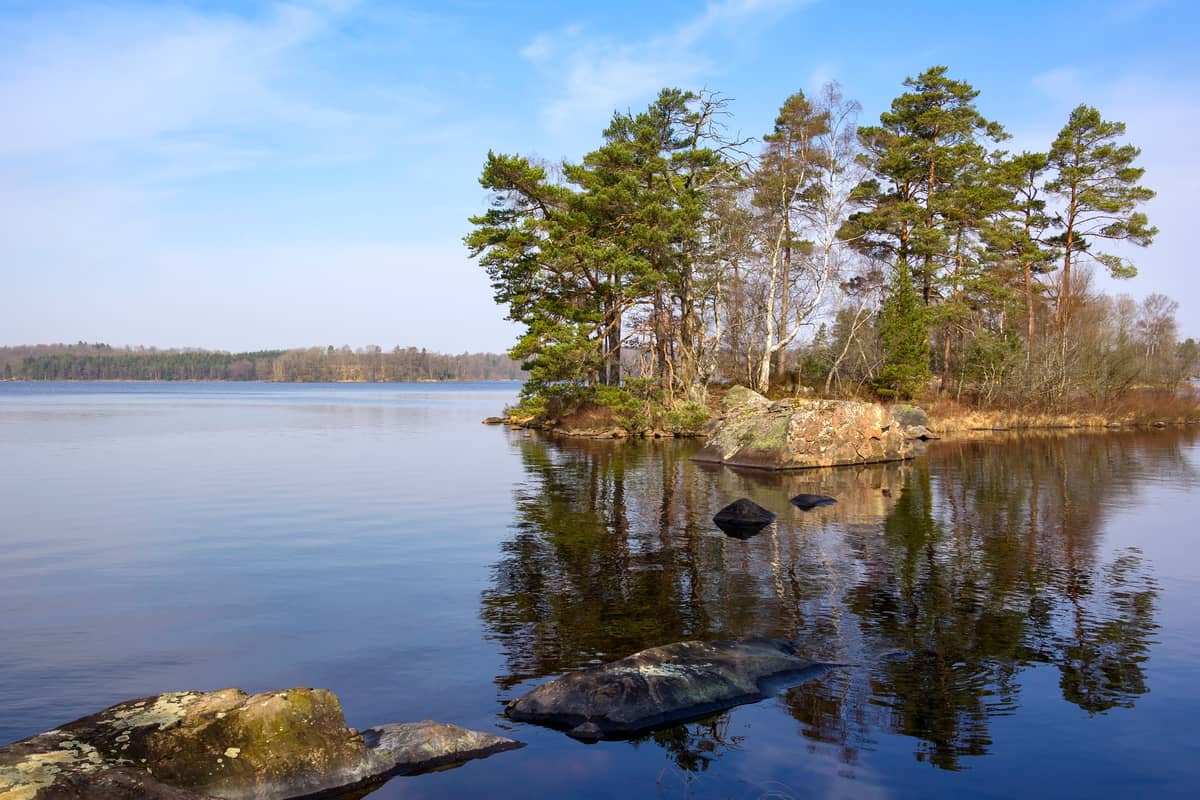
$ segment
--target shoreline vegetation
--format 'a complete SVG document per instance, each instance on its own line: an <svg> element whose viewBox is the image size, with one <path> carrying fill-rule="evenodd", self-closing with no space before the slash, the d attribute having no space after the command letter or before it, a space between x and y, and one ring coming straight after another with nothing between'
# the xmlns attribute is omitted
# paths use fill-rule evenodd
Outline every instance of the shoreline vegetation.
<svg viewBox="0 0 1200 800"><path fill-rule="evenodd" d="M1003 149L1009 134L976 105L980 92L939 65L902 81L902 90L874 124L858 124L862 108L833 81L811 96L799 91L784 99L773 127L758 140L734 134L733 101L713 92L665 88L644 111L615 111L596 149L575 160L550 161L525 154L488 152L479 181L489 198L487 211L471 218L464 244L491 279L495 299L524 330L509 352L530 374L504 422L580 435L698 436L714 416L723 387L741 384L771 399L816 398L918 403L929 410L931 431L1172 424L1200 418L1189 376L1200 374L1200 343L1179 339L1175 301L1159 293L1136 299L1098 290L1092 271L1132 280L1138 271L1129 257L1158 234L1141 208L1155 193L1143 184L1139 149L1125 141L1126 126L1084 103L1072 110L1056 137L1036 153Z"/></svg>
<svg viewBox="0 0 1200 800"><path fill-rule="evenodd" d="M915 410L929 420L924 426L935 438L954 439L1006 432L1098 431L1200 424L1200 392L1194 386L1184 386L1170 391L1152 387L1133 388L1118 399L1103 403L1082 404L1074 409L1026 409L973 407L935 398L928 405L920 407L907 403L887 404L887 409L896 413ZM538 430L561 436L600 439L651 438L696 438L708 436L713 423L723 418L721 402L728 390L724 387L710 387L704 412L689 418L665 413L661 408L643 409L641 415L592 403L578 403L566 408L534 415L523 414L520 405L506 410L505 415L486 419L484 424L502 424L515 428ZM810 395L784 396L774 392L772 400L821 400Z"/></svg>
<svg viewBox="0 0 1200 800"><path fill-rule="evenodd" d="M0 379L39 381L247 381L329 383L458 382L523 380L526 374L515 361L503 354L485 353L442 354L412 347L396 347L387 352L375 345L357 349L326 347L234 353L199 349L160 349L149 347L118 347L82 343L0 347Z"/></svg>

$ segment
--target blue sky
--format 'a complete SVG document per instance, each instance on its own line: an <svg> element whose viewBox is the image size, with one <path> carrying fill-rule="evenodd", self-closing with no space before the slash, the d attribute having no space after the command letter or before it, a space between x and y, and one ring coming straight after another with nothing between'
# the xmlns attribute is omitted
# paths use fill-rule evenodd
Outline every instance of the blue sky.
<svg viewBox="0 0 1200 800"><path fill-rule="evenodd" d="M303 0L285 3L0 1L0 278L0 344L79 340L237 349L317 345L412 345L447 351L506 349L516 333L492 301L486 277L461 246L468 218L486 204L476 178L488 148L550 158L577 157L594 146L613 108L638 109L666 85L717 90L733 100L731 126L749 136L764 133L786 95L837 78L873 122L909 76L937 63L981 89L979 108L1015 135L1009 148L1045 148L1074 105L1085 101L1128 125L1129 140L1142 148L1147 184L1160 193L1147 210L1162 232L1153 248L1133 253L1142 275L1115 288L1138 297L1158 290L1179 301L1182 333L1200 337L1200 304L1187 235L1200 186L1200 47L1200 5L1187 0L1091 0L1087 2L830 2L826 0L725 0L721 2L394 2Z"/></svg>

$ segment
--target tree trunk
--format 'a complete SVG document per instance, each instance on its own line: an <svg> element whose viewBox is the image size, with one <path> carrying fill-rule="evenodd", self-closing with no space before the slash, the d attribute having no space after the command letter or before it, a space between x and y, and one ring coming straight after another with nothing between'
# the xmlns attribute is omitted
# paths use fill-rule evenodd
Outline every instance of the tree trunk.
<svg viewBox="0 0 1200 800"><path fill-rule="evenodd" d="M1056 312L1057 320L1060 330L1064 331L1069 318L1069 306L1071 302L1071 278L1072 254L1075 237L1076 189L1072 188L1068 210L1065 234L1065 248L1063 266L1063 276L1058 305Z"/></svg>
<svg viewBox="0 0 1200 800"><path fill-rule="evenodd" d="M790 271L792 256L792 245L791 216L785 208L784 223L785 236L784 249L784 256L780 283L781 287L778 333L779 340L786 339L789 320L789 293ZM780 348L776 355L775 374L782 377L786 371L786 348Z"/></svg>
<svg viewBox="0 0 1200 800"><path fill-rule="evenodd" d="M601 382L607 386L619 386L621 382L621 353L622 331L622 313L615 301L609 301L605 310L604 319L604 330L602 338L604 351L603 356L603 366L601 374Z"/></svg>

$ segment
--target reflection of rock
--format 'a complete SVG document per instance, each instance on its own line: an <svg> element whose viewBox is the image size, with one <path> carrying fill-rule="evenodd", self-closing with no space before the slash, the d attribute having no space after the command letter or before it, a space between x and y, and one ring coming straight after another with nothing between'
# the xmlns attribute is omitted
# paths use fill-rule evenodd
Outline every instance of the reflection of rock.
<svg viewBox="0 0 1200 800"><path fill-rule="evenodd" d="M790 498L790 503L805 511L811 510L818 507L836 504L837 500L835 498L825 495L802 493Z"/></svg>
<svg viewBox="0 0 1200 800"><path fill-rule="evenodd" d="M509 740L446 726L419 723L398 735L404 725L371 730L370 741L346 726L338 698L327 690L297 688L248 696L239 690L170 693L122 703L98 713L0 749L0 800L81 796L185 798L195 796L266 799L297 797L469 759L520 745ZM128 770L144 770L150 775L129 774Z"/></svg>
<svg viewBox="0 0 1200 800"><path fill-rule="evenodd" d="M800 470L717 469L705 464L701 469L714 471L721 491L727 495L743 494L753 496L771 508L786 508L791 498L800 494L824 495L837 498L836 505L822 507L821 519L849 524L877 524L889 514L912 468L912 462L907 461L852 467L836 467ZM783 525L789 517L786 512L778 524ZM792 518L799 516L798 510Z"/></svg>
<svg viewBox="0 0 1200 800"><path fill-rule="evenodd" d="M739 466L773 469L790 469L894 461L913 457L913 447L892 415L880 405L853 401L797 400L773 402L739 386L725 397L725 417L714 429L695 459Z"/></svg>
<svg viewBox="0 0 1200 800"><path fill-rule="evenodd" d="M505 713L512 719L539 723L567 729L570 735L587 740L628 736L643 730L696 717L762 698L766 680L772 677L805 671L818 665L797 656L794 642L770 638L721 642L682 642L648 649L613 662L573 672L542 685L507 705Z"/></svg>
<svg viewBox="0 0 1200 800"><path fill-rule="evenodd" d="M713 522L724 532L737 538L748 538L756 534L776 519L776 514L746 498L741 498L721 509L713 518Z"/></svg>

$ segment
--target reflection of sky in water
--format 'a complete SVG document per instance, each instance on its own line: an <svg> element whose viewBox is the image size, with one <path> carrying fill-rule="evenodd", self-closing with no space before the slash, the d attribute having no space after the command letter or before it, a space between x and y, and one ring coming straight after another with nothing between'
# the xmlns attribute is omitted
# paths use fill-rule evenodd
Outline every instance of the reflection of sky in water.
<svg viewBox="0 0 1200 800"><path fill-rule="evenodd" d="M1174 431L1018 438L1008 443L941 443L917 463L778 474L698 466L686 460L695 443L558 442L478 423L514 398L514 385L329 386L194 384L0 384L0 739L8 741L133 696L183 688L328 686L342 697L351 726L430 717L491 730L504 728L500 701L566 669L675 639L753 635L797 636L812 656L852 663L758 704L633 742L581 746L559 733L525 725L511 726L531 747L457 770L389 784L374 797L431 796L873 797L1185 794L1198 753L1195 742L1163 732L1189 730L1200 707L1195 689L1200 589L1190 514L1198 464L1195 433ZM715 510L743 495L778 513L777 523L747 542L724 537L709 521ZM786 501L799 492L834 495L839 503L804 513Z"/></svg>

